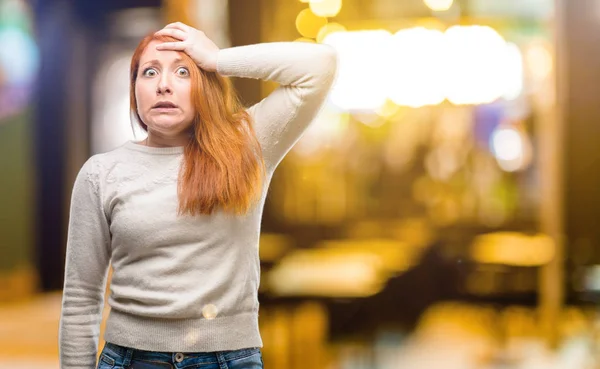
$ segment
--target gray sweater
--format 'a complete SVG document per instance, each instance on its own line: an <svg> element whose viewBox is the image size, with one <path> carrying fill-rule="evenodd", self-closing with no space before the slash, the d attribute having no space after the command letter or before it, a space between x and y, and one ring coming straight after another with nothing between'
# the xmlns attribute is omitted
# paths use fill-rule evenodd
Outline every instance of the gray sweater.
<svg viewBox="0 0 600 369"><path fill-rule="evenodd" d="M219 53L217 70L221 75L271 80L281 85L261 102L249 108L267 167L267 175L260 200L246 215L236 216L219 211L209 216L177 216L177 177L184 147L159 148L143 146L131 141L112 151L92 156L82 167L75 182L72 194L68 235L65 278L59 336L61 368L94 368L98 349L99 334L108 267L112 263L113 271L108 302L111 308L106 325L105 340L120 345L151 351L200 352L227 350L262 346L258 325L260 264L258 253L261 218L268 187L274 170L318 112L324 101L335 77L337 56L330 46L302 43L268 43L223 49Z"/></svg>

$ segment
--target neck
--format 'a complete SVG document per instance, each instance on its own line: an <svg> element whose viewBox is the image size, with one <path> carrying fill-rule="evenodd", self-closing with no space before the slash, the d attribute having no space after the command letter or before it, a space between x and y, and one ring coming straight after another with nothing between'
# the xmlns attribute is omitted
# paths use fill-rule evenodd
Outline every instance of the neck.
<svg viewBox="0 0 600 369"><path fill-rule="evenodd" d="M184 146L188 143L189 139L189 135L182 135L171 137L166 137L154 134L149 131L146 139L142 143L143 145L151 147L179 147Z"/></svg>

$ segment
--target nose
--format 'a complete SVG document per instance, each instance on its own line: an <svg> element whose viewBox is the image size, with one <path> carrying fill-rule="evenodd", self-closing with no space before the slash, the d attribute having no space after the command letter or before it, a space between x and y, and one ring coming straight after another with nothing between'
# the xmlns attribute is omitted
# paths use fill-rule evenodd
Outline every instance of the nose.
<svg viewBox="0 0 600 369"><path fill-rule="evenodd" d="M170 82L167 74L166 73L160 76L162 77L158 80L157 91L157 95L171 94L172 90L170 86Z"/></svg>

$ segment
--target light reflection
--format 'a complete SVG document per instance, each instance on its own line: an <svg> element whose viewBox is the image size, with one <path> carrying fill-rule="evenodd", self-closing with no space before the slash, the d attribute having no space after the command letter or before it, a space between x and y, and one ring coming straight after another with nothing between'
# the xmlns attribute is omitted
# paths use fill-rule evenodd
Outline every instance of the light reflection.
<svg viewBox="0 0 600 369"><path fill-rule="evenodd" d="M434 11L444 11L449 10L453 3L453 0L424 0L425 5Z"/></svg>
<svg viewBox="0 0 600 369"><path fill-rule="evenodd" d="M342 0L320 0L316 1L310 0L310 8L316 15L324 17L335 17L340 11L342 7Z"/></svg>
<svg viewBox="0 0 600 369"><path fill-rule="evenodd" d="M0 0L0 50L0 120L21 113L31 102L34 92L34 87L40 67L40 54L32 31L33 17L27 3L21 0Z"/></svg>
<svg viewBox="0 0 600 369"><path fill-rule="evenodd" d="M2 72L2 76L8 84L15 85L28 85L32 83L37 75L39 64L39 55L37 47L33 39L25 32L17 28L5 28L0 31L0 61L0 69Z"/></svg>
<svg viewBox="0 0 600 369"><path fill-rule="evenodd" d="M361 123L372 128L377 128L385 124L385 119L379 115L374 112L355 112L351 116Z"/></svg>
<svg viewBox="0 0 600 369"><path fill-rule="evenodd" d="M506 59L504 67L507 71L505 75L505 85L503 89L504 94L501 96L507 100L513 100L520 96L523 90L524 76L523 58L519 47L513 43L507 43L506 48Z"/></svg>
<svg viewBox="0 0 600 369"><path fill-rule="evenodd" d="M500 126L495 129L490 138L492 151L497 160L499 166L504 170L510 172L524 169L531 162L531 144L526 134L517 128L508 126Z"/></svg>
<svg viewBox="0 0 600 369"><path fill-rule="evenodd" d="M455 104L466 104L489 103L501 97L505 92L506 80L516 73L507 67L514 67L514 63L507 63L507 50L506 42L494 29L484 26L454 26L445 31L448 54L444 60L447 68L446 83L448 100Z"/></svg>
<svg viewBox="0 0 600 369"><path fill-rule="evenodd" d="M388 94L389 98L397 104L413 107L418 107L426 105L435 105L441 103L445 98L444 86L440 82L448 71L443 66L442 61L447 53L444 34L437 30L432 30L419 27L399 31L393 36L389 49L389 74Z"/></svg>
<svg viewBox="0 0 600 369"><path fill-rule="evenodd" d="M327 36L336 32L345 32L346 28L342 25L338 23L332 22L328 23L322 27L321 28L318 33L316 38L317 42L322 43Z"/></svg>
<svg viewBox="0 0 600 369"><path fill-rule="evenodd" d="M395 115L400 110L400 106L396 104L392 101L390 100L386 100L386 102L381 106L375 110L375 113L381 117L385 118L389 118Z"/></svg>
<svg viewBox="0 0 600 369"><path fill-rule="evenodd" d="M327 22L327 19L314 14L310 9L303 9L298 15L295 22L297 30L303 37L308 38L316 38L319 31Z"/></svg>
<svg viewBox="0 0 600 369"><path fill-rule="evenodd" d="M383 105L387 98L386 80L388 72L387 63L384 58L379 57L388 46L391 35L388 31L380 30L372 31L338 32L328 35L322 42L331 45L338 51L338 76L330 94L330 100L339 108L350 111L372 111Z"/></svg>
<svg viewBox="0 0 600 369"><path fill-rule="evenodd" d="M368 296L378 292L381 288L385 279L379 274L380 260L375 255L367 253L359 254L325 254L318 250L301 250L286 256L269 274L267 279L272 293L284 296L288 295L295 296L330 296L353 297Z"/></svg>
<svg viewBox="0 0 600 369"><path fill-rule="evenodd" d="M525 54L525 58L528 72L533 76L534 80L541 81L548 77L552 71L553 67L553 59L548 45L540 41L532 43L529 47L526 48Z"/></svg>
<svg viewBox="0 0 600 369"><path fill-rule="evenodd" d="M520 136L516 130L509 128L502 128L495 131L492 136L492 147L497 158L504 161L513 161L523 156L523 149Z"/></svg>
<svg viewBox="0 0 600 369"><path fill-rule="evenodd" d="M555 253L555 245L552 239L548 235L541 234L530 236L514 232L497 232L478 236L471 246L471 254L474 260L481 263L490 263L519 266L538 266L543 265L551 261Z"/></svg>
<svg viewBox="0 0 600 369"><path fill-rule="evenodd" d="M445 99L457 105L486 104L501 98L512 100L520 96L523 89L523 61L520 49L514 44L506 42L498 32L488 26L453 26L442 32L438 30L415 27L398 31L392 38L387 31L360 31L344 32L340 27L335 33L326 35L321 42L334 46L338 51L339 73L330 98L335 105L348 111L377 110L388 98L398 105L413 107L441 104Z"/></svg>

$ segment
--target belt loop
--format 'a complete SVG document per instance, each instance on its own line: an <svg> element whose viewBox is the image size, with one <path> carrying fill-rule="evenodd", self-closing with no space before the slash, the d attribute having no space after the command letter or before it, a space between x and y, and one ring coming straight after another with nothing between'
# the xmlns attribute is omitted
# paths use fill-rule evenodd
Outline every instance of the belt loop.
<svg viewBox="0 0 600 369"><path fill-rule="evenodd" d="M223 352L216 352L217 362L218 360L219 369L228 369L227 361Z"/></svg>
<svg viewBox="0 0 600 369"><path fill-rule="evenodd" d="M128 368L130 366L132 358L133 358L134 349L130 348L127 348L126 350L125 357L123 362L123 366L124 368Z"/></svg>

